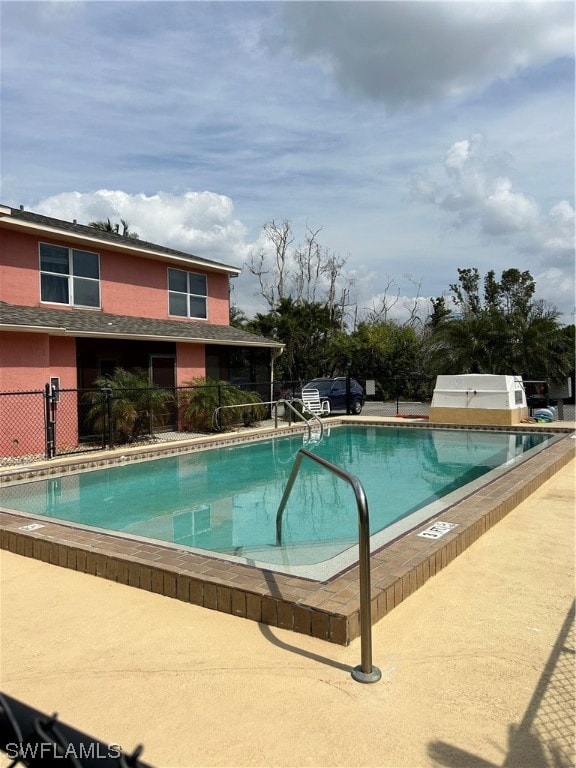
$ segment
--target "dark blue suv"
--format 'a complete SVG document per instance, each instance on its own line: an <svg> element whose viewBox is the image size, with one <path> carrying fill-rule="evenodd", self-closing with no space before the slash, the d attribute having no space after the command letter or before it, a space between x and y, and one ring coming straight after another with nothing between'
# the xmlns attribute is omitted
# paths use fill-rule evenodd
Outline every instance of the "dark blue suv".
<svg viewBox="0 0 576 768"><path fill-rule="evenodd" d="M330 412L335 411L345 411L347 407L346 394L346 377L337 377L333 378L319 378L309 381L302 389L318 389L321 402L328 402L330 406ZM365 399L365 392L361 385L353 379L350 379L350 412L357 415L361 413ZM298 397L298 393L295 392L293 396Z"/></svg>

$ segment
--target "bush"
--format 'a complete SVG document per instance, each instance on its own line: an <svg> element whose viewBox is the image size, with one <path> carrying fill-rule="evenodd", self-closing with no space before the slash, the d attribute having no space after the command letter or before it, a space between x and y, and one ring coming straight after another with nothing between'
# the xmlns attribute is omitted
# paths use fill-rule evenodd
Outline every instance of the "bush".
<svg viewBox="0 0 576 768"><path fill-rule="evenodd" d="M247 426L251 425L264 418L266 414L266 409L257 393L244 391L235 387L228 382L220 380L197 378L185 384L191 389L181 390L179 394L179 411L181 430L209 432L225 429L240 422ZM213 420L216 409L223 406L239 406L237 407L223 407L218 413L218 427Z"/></svg>
<svg viewBox="0 0 576 768"><path fill-rule="evenodd" d="M253 404L249 407L242 409L241 413L244 426L250 426L259 422L266 417L266 408L262 403L260 396L255 392L241 392L245 403ZM232 411L235 409L229 409Z"/></svg>
<svg viewBox="0 0 576 768"><path fill-rule="evenodd" d="M148 373L140 368L130 371L116 367L112 376L97 378L94 383L100 391L86 393L85 397L89 405L87 414L87 418L95 430L103 433L106 427L107 411L105 390L109 390L111 394L110 410L114 439L115 443L130 443L143 434L153 435L155 430L163 426L167 418L167 405L171 399L171 394L160 388L149 380Z"/></svg>

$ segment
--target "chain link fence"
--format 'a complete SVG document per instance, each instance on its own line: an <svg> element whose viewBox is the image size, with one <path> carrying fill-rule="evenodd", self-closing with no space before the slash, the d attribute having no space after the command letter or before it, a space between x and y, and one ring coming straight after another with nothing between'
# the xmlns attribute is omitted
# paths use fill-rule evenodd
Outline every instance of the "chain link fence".
<svg viewBox="0 0 576 768"><path fill-rule="evenodd" d="M224 428L240 424L247 426L265 422L273 416L270 405L254 408L232 407L232 403L264 403L290 397L301 387L301 382L268 382L241 382L234 385L202 385L172 388L150 387L130 390L107 387L96 389L58 389L47 383L44 390L0 393L0 466L18 466L29 462L77 453L82 454L128 445L141 445L178 441L201 436L214 431L213 415L216 408L227 406L228 421ZM391 379L380 383L358 379L369 391L363 410L364 415L384 417L406 417L427 418L433 386L429 379L412 379L408 385L406 379ZM565 404L560 419L574 420L574 405ZM235 391L236 400L230 401L230 391Z"/></svg>

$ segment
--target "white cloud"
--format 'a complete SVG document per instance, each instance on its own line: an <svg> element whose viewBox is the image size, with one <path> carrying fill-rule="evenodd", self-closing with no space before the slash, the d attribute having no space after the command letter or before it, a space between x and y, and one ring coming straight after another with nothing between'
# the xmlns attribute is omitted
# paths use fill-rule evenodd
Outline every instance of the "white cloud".
<svg viewBox="0 0 576 768"><path fill-rule="evenodd" d="M550 297L546 301L556 307L562 308L563 314L562 321L567 324L576 322L576 298L574 276L569 271L555 267L550 267L537 274L533 275L537 284L540 296Z"/></svg>
<svg viewBox="0 0 576 768"><path fill-rule="evenodd" d="M566 200L562 200L552 206L548 212L543 211L537 200L519 190L515 190L511 178L500 174L496 156L486 156L486 142L478 135L472 139L455 142L446 154L444 161L444 180L415 177L412 182L412 196L423 203L435 206L446 213L454 230L467 230L475 234L486 249L498 244L507 244L525 267L531 271L536 280L540 295L548 296L551 302L567 308L573 305L574 283L575 218L573 206ZM504 154L504 166L510 166L510 157Z"/></svg>
<svg viewBox="0 0 576 768"><path fill-rule="evenodd" d="M493 183L491 191L482 202L481 229L485 234L494 236L505 235L517 232L529 232L538 227L540 217L538 207L535 201L520 193L513 191L511 179L505 178L496 178Z"/></svg>
<svg viewBox="0 0 576 768"><path fill-rule="evenodd" d="M530 196L514 189L512 179L498 174L498 164L495 157L485 157L485 141L478 135L472 139L455 142L446 154L444 162L445 180L436 181L417 176L412 180L412 196L420 201L434 204L449 214L453 228L470 227L486 238L517 237L515 244L518 250L540 251L541 259L552 259L555 252L574 248L574 212L569 202L564 200L554 205L548 214L543 214L537 201ZM509 157L505 155L505 163L509 164Z"/></svg>
<svg viewBox="0 0 576 768"><path fill-rule="evenodd" d="M131 230L136 232L141 239L160 244L200 256L237 265L243 263L248 247L244 241L246 232L245 227L234 215L234 207L230 198L211 192L197 192L191 191L178 195L161 192L153 195L131 194L118 190L101 189L91 193L76 192L57 194L41 201L34 209L38 213L66 220L76 219L79 223L87 224L91 221L109 219L116 224L121 218L127 221Z"/></svg>
<svg viewBox="0 0 576 768"><path fill-rule="evenodd" d="M542 238L546 261L559 263L566 267L573 267L575 232L575 212L571 204L564 199L551 208L546 219Z"/></svg>

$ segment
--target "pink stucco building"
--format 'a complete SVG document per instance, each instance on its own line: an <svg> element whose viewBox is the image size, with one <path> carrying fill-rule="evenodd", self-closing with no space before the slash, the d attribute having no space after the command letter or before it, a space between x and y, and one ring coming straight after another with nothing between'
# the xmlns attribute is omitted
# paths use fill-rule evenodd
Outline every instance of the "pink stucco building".
<svg viewBox="0 0 576 768"><path fill-rule="evenodd" d="M267 380L272 357L283 345L229 326L230 279L240 274L238 268L122 235L5 206L0 206L0 393L42 390L53 379L62 390L90 388L96 378L119 367L148 369L151 382L173 388L200 376L221 379ZM2 456L7 445L25 445L32 453L38 447L29 434L29 418L9 411L6 397L0 403Z"/></svg>

